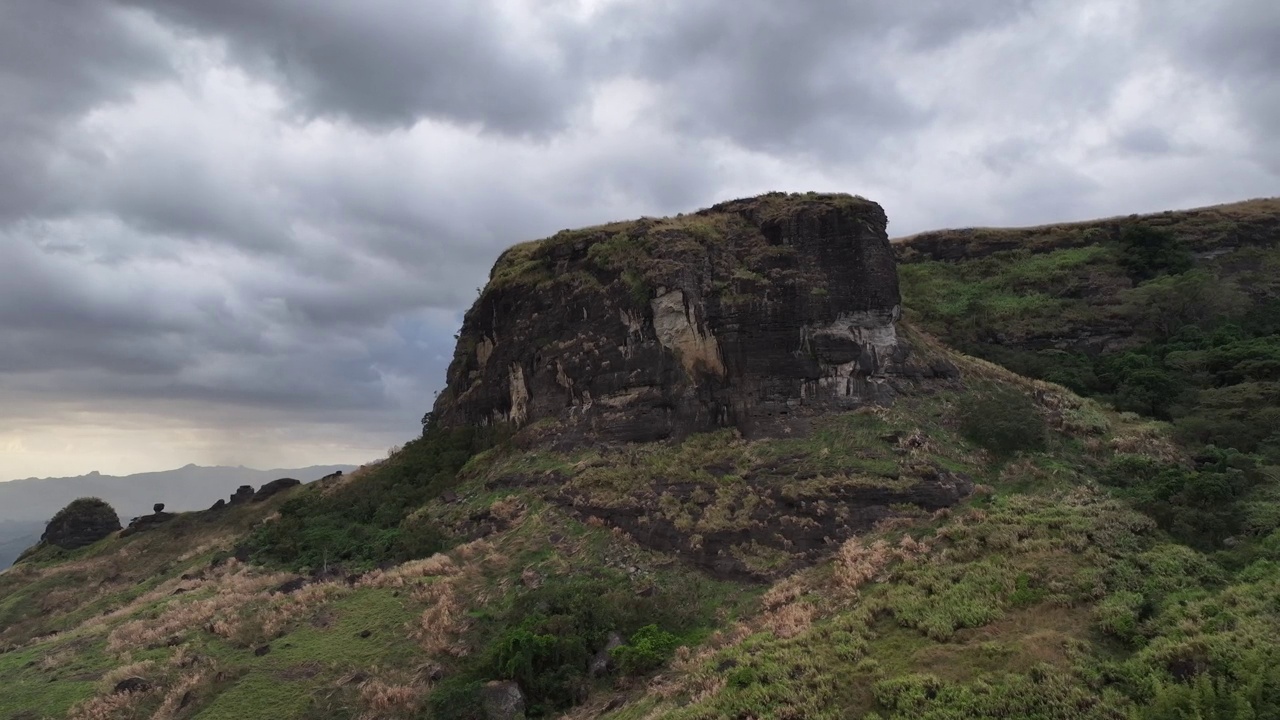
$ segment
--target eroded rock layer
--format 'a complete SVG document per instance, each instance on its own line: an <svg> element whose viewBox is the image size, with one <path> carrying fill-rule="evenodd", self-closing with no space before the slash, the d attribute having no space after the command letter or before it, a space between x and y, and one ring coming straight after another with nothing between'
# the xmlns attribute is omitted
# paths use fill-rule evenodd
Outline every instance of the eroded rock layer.
<svg viewBox="0 0 1280 720"><path fill-rule="evenodd" d="M500 257L481 296L467 314L448 376L448 387L434 406L434 420L447 425L509 423L517 427L554 428L557 438L649 441L732 425L749 433L786 416L811 410L889 401L905 382L955 372L950 368L914 366L895 328L901 311L894 255L887 238L885 213L875 202L847 195L775 194L724 203L696 213L664 219L644 219L560 233L550 238L513 247Z"/></svg>

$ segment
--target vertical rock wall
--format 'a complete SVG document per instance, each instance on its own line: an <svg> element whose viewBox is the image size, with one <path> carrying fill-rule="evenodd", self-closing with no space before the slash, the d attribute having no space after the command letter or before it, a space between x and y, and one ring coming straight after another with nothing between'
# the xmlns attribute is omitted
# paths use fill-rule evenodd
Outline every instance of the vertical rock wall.
<svg viewBox="0 0 1280 720"><path fill-rule="evenodd" d="M769 195L724 203L694 214L662 219L644 219L563 233L507 250L495 266L489 283L465 319L446 388L436 403L435 418L445 425L509 423L518 427L544 426L567 441L654 440L722 426L736 426L747 432L780 416L889 400L903 383L950 371L913 367L895 328L901 312L896 269L882 208L869 200L845 195Z"/></svg>

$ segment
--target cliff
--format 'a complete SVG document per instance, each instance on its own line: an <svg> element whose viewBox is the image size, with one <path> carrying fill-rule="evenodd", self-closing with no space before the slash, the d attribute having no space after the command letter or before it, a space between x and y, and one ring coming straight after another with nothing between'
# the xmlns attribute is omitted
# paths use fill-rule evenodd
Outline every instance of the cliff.
<svg viewBox="0 0 1280 720"><path fill-rule="evenodd" d="M511 248L498 259L486 288L466 316L448 376L448 388L435 403L434 420L446 426L505 423L572 443L586 439L651 441L729 425L749 434L766 430L786 415L888 401L903 388L925 378L953 376L954 368L911 363L910 349L896 331L901 309L894 255L885 231L886 216L878 204L852 195L772 194L720 204L696 213L662 219L643 219L572 231Z"/></svg>

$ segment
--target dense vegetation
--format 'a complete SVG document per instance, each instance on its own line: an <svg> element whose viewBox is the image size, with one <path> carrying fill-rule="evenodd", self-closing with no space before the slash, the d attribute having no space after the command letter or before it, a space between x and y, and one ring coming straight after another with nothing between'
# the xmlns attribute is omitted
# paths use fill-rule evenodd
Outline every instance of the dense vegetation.
<svg viewBox="0 0 1280 720"><path fill-rule="evenodd" d="M1077 227L1079 241L1043 251L1001 250L965 261L920 261L902 267L906 303L922 324L956 347L1027 375L1060 383L1078 392L1106 400L1117 408L1165 421L1196 456L1195 467L1121 461L1102 478L1181 539L1203 549L1223 548L1251 537L1264 537L1276 528L1270 508L1274 466L1280 464L1280 275L1280 241L1270 234L1216 248L1197 235L1183 235L1141 218L1121 223L1116 232L1104 233L1097 227ZM1191 248L1199 248L1204 259L1197 262Z"/></svg>
<svg viewBox="0 0 1280 720"><path fill-rule="evenodd" d="M475 453L491 444L493 433L474 428L446 429L425 426L422 437L412 440L380 464L377 471L357 482L343 482L334 487L313 487L292 497L280 507L278 520L259 527L242 548L257 561L308 571L335 569L366 570L378 564L428 556L445 547L445 538L435 526L411 519L412 512L455 485L458 472Z"/></svg>

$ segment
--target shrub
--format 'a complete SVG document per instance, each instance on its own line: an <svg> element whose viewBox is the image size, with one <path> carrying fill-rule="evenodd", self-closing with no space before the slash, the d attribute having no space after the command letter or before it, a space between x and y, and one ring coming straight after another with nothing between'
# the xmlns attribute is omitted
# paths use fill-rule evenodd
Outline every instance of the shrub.
<svg viewBox="0 0 1280 720"><path fill-rule="evenodd" d="M1095 618L1100 628L1105 632L1128 642L1136 641L1138 637L1140 614L1145 603L1143 596L1135 592L1120 592L1109 596L1097 605L1095 612Z"/></svg>
<svg viewBox="0 0 1280 720"><path fill-rule="evenodd" d="M1190 251L1168 230L1141 225L1129 225L1122 230L1119 241L1121 247L1120 262L1132 279L1138 282L1166 274L1175 275L1190 270L1194 264Z"/></svg>
<svg viewBox="0 0 1280 720"><path fill-rule="evenodd" d="M657 625L650 624L642 628L631 637L629 643L616 648L611 652L622 672L629 675L646 673L656 669L666 662L679 644L678 636L660 629Z"/></svg>
<svg viewBox="0 0 1280 720"><path fill-rule="evenodd" d="M959 427L964 437L975 444L999 454L1010 454L1022 451L1037 451L1045 448L1046 436L1046 423L1033 401L1027 396L1011 390L1001 389L988 394L978 394L967 396L959 403Z"/></svg>
<svg viewBox="0 0 1280 720"><path fill-rule="evenodd" d="M255 560L300 569L315 569L336 565L356 569L368 568L383 562L398 562L431 555L445 547L444 534L410 515L417 509L457 483L457 473L475 453L494 444L494 434L475 428L443 429L433 425L425 430L424 436L407 443L404 448L355 481L331 490L311 486L282 504L279 518L262 526L249 537L245 544Z"/></svg>

